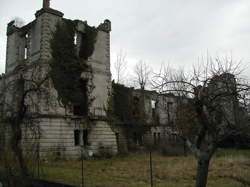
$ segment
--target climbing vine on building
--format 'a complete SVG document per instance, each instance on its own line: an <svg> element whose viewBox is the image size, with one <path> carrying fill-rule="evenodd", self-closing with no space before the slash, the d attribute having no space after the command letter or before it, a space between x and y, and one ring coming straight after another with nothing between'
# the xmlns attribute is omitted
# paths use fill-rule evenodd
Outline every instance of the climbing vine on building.
<svg viewBox="0 0 250 187"><path fill-rule="evenodd" d="M50 43L52 52L52 59L50 63L51 71L50 73L54 86L58 93L58 100L65 106L73 104L74 105L80 105L81 108L86 108L89 104L88 99L88 95L90 90L88 85L91 78L89 76L87 80L82 80L80 75L84 72L89 72L92 76L92 72L90 67L87 63L87 59L93 54L94 49L94 45L96 41L97 31L94 27L91 27L86 24L85 30L86 32L82 34L82 43L78 55L77 50L75 43L74 44L76 29L76 22L64 19L57 24L55 32L54 32Z"/></svg>
<svg viewBox="0 0 250 187"><path fill-rule="evenodd" d="M94 50L94 45L96 41L97 33L97 29L95 27L91 27L86 24L85 27L85 33L82 34L81 41L80 49L79 53L79 57L84 59L87 60L89 56L91 56Z"/></svg>
<svg viewBox="0 0 250 187"><path fill-rule="evenodd" d="M112 103L113 109L111 110L116 119L116 120L126 132L127 135L130 136L135 132L142 135L150 128L146 125L145 117L141 112L141 107L144 107L142 103L138 100L137 101L138 98L133 96L133 88L129 88L124 86L125 85L117 84L113 82L112 86L113 90L113 94L112 97L113 99Z"/></svg>

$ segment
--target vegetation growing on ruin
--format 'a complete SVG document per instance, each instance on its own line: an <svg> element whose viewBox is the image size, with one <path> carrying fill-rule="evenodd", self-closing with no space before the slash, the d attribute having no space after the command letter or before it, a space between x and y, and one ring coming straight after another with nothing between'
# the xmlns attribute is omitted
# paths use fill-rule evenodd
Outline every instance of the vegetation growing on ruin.
<svg viewBox="0 0 250 187"><path fill-rule="evenodd" d="M87 105L88 95L88 81L83 81L80 77L82 72L91 72L91 68L87 65L86 61L92 54L94 50L94 45L96 41L97 31L94 27L90 27L86 24L85 30L86 32L82 34L82 44L79 51L79 55L78 56L76 46L74 42L76 30L76 22L69 20L64 19L63 21L57 24L56 29L51 40L52 57L53 57L50 64L51 68L51 75L55 89L58 91L58 99L64 106L72 104L78 104L85 105L79 107L83 108ZM84 99L87 102L82 103Z"/></svg>
<svg viewBox="0 0 250 187"><path fill-rule="evenodd" d="M97 29L95 27L91 27L86 24L85 27L85 33L82 34L81 41L80 49L79 53L79 57L84 59L87 60L92 54L94 50L94 45L96 41L97 33Z"/></svg>
<svg viewBox="0 0 250 187"><path fill-rule="evenodd" d="M177 107L176 115L176 119L175 124L177 129L175 130L178 130L181 136L188 136L193 140L196 138L195 135L198 131L198 125L196 119L196 115L195 110L192 104L190 103L185 104L183 103Z"/></svg>
<svg viewBox="0 0 250 187"><path fill-rule="evenodd" d="M133 100L132 93L132 88L128 88L123 85L114 83L112 85L113 91L114 109L114 113L117 118L120 122L125 123L127 124L132 122L133 121L133 117L132 113L133 107L132 98Z"/></svg>
<svg viewBox="0 0 250 187"><path fill-rule="evenodd" d="M132 136L135 132L139 134L139 135L143 135L148 129L148 128L145 124L145 115L141 112L141 108L144 107L143 104L139 98L133 96L133 88L129 88L124 86L125 85L117 84L113 82L112 84L113 92L112 99L113 97L112 106L113 104L113 108L112 112L115 117L117 125L118 123L125 131L125 132L128 136Z"/></svg>

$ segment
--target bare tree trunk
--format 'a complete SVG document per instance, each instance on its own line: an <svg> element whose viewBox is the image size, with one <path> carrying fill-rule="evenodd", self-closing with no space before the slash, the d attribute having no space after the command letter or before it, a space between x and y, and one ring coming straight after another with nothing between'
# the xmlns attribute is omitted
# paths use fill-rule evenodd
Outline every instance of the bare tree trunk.
<svg viewBox="0 0 250 187"><path fill-rule="evenodd" d="M22 130L20 126L16 124L12 124L12 130L14 134L13 133L12 142L12 148L16 155L18 159L19 165L21 170L21 174L24 176L28 176L29 174L27 166L23 155L23 151L21 147Z"/></svg>
<svg viewBox="0 0 250 187"><path fill-rule="evenodd" d="M20 164L21 174L24 176L28 176L29 174L28 170L27 165L23 156L23 152L19 144L15 149L16 150L14 150L18 158L19 164Z"/></svg>
<svg viewBox="0 0 250 187"><path fill-rule="evenodd" d="M208 171L210 159L202 158L203 157L199 158L198 157L197 165L198 163L197 168L196 183L195 187L206 187L208 174Z"/></svg>

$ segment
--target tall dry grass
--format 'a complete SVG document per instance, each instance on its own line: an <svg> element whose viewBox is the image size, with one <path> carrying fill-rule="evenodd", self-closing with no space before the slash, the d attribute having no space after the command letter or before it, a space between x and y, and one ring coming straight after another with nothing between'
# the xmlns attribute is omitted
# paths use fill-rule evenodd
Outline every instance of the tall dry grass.
<svg viewBox="0 0 250 187"><path fill-rule="evenodd" d="M84 161L84 177L86 186L91 187L95 187L99 186L106 187L145 187L150 186L149 161L149 153L142 153L140 154L133 154L126 157L121 157L104 160L90 160ZM250 186L250 156L247 154L230 154L230 150L227 154L219 155L219 154L212 159L210 164L208 180L208 187L235 187ZM153 174L155 186L160 187L190 187L194 185L196 173L196 160L191 156L186 157L180 156L163 156L157 153L153 153ZM60 161L43 163L44 178L50 180L65 183L79 185L81 181L81 161L64 161Z"/></svg>

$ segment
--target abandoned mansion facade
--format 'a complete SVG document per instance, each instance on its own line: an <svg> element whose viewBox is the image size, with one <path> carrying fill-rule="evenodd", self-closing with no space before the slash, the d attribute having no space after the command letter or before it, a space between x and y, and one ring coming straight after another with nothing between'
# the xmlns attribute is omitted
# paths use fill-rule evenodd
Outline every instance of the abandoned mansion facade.
<svg viewBox="0 0 250 187"><path fill-rule="evenodd" d="M64 19L63 13L49 7L49 1L44 1L43 8L35 12L36 19L24 26L20 27L16 26L15 21L11 21L7 27L7 40L6 67L5 74L0 77L0 109L1 125L6 132L5 137L13 131L10 127L12 123L21 123L21 143L24 150L29 150L32 144L36 144L41 155L57 154L67 157L78 157L82 146L96 154L102 148L106 148L115 155L118 151L120 145L126 145L129 141L118 122L110 119L109 115L112 105L110 101L115 90L119 93L119 87L123 89L121 85L112 84L117 89L112 89L110 66L110 40L111 22L107 19L97 27L90 27L86 21ZM143 109L145 116L142 126L149 125L151 130L143 138L135 126L129 126L133 143L138 144L146 138L156 141L166 134L167 128L166 124L172 124L174 120L174 112L176 108L176 97L170 94L160 95L155 92L146 91L144 96ZM140 99L140 90L123 88L132 92L131 98L125 97L136 106ZM136 116L140 109L134 108L132 115ZM127 113L121 106L119 116L123 118L122 112Z"/></svg>

